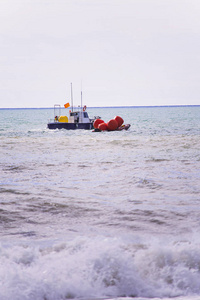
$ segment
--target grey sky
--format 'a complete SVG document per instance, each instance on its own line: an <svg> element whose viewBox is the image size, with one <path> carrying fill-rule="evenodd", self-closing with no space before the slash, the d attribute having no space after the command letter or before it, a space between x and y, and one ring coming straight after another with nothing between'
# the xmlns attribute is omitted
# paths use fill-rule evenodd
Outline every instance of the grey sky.
<svg viewBox="0 0 200 300"><path fill-rule="evenodd" d="M199 82L200 72L200 0L79 0L0 0L0 107L49 107L57 103L63 104L70 101L70 83L73 82L74 100L75 104L79 104L81 87L83 91L83 102L89 106L122 105L157 105L200 104L200 86Z"/></svg>

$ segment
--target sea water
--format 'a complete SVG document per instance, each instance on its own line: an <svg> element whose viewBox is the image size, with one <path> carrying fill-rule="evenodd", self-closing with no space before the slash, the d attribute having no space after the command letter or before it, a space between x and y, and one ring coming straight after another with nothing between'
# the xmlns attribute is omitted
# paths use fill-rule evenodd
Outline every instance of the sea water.
<svg viewBox="0 0 200 300"><path fill-rule="evenodd" d="M0 283L0 300L11 300L112 299L169 299L174 298L188 300L200 299L200 116L200 106L188 107L88 108L89 116L99 115L106 121L118 115L132 125L128 131L96 132L81 130L47 130L47 120L53 117L53 109L34 109L0 110Z"/></svg>

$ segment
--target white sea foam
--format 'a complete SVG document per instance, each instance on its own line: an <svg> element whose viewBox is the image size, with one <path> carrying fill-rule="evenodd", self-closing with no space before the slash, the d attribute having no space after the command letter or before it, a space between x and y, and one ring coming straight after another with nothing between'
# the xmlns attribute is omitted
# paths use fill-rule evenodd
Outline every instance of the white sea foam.
<svg viewBox="0 0 200 300"><path fill-rule="evenodd" d="M151 298L168 298L180 296L184 296L189 299L189 295L199 295L200 291L200 254L199 245L193 246L183 242L159 245L159 241L154 240L145 244L144 240L136 238L131 243L117 238L93 237L79 237L68 242L57 243L47 242L43 246L31 244L33 245L22 244L11 247L11 245L2 245L0 249L0 262L1 266L0 275L0 299L4 300L11 299L36 299L41 300L45 299L52 300L58 299L77 298L89 299L96 298L140 297Z"/></svg>

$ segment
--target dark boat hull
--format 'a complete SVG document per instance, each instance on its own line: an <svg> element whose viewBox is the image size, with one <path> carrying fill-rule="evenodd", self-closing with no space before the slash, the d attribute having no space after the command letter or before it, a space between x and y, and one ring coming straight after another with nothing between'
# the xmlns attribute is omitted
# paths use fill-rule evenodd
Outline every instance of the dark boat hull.
<svg viewBox="0 0 200 300"><path fill-rule="evenodd" d="M93 124L91 123L72 123L56 122L51 122L53 123L48 123L47 125L49 129L65 129L69 130L82 129L89 130L93 129Z"/></svg>

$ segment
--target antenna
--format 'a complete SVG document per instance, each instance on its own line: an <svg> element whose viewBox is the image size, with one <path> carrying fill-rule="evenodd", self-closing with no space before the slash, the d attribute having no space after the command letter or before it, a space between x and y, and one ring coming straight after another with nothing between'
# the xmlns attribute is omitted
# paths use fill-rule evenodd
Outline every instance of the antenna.
<svg viewBox="0 0 200 300"><path fill-rule="evenodd" d="M71 101L72 105L71 103L72 107L72 113L73 111L73 95L72 86L72 82L71 84Z"/></svg>
<svg viewBox="0 0 200 300"><path fill-rule="evenodd" d="M82 89L81 91L81 111L82 109Z"/></svg>
<svg viewBox="0 0 200 300"><path fill-rule="evenodd" d="M81 118L81 122L83 122L83 114L82 101L82 89L81 92L81 113L80 114Z"/></svg>
<svg viewBox="0 0 200 300"><path fill-rule="evenodd" d="M82 104L82 79L81 81L81 111L83 107Z"/></svg>

